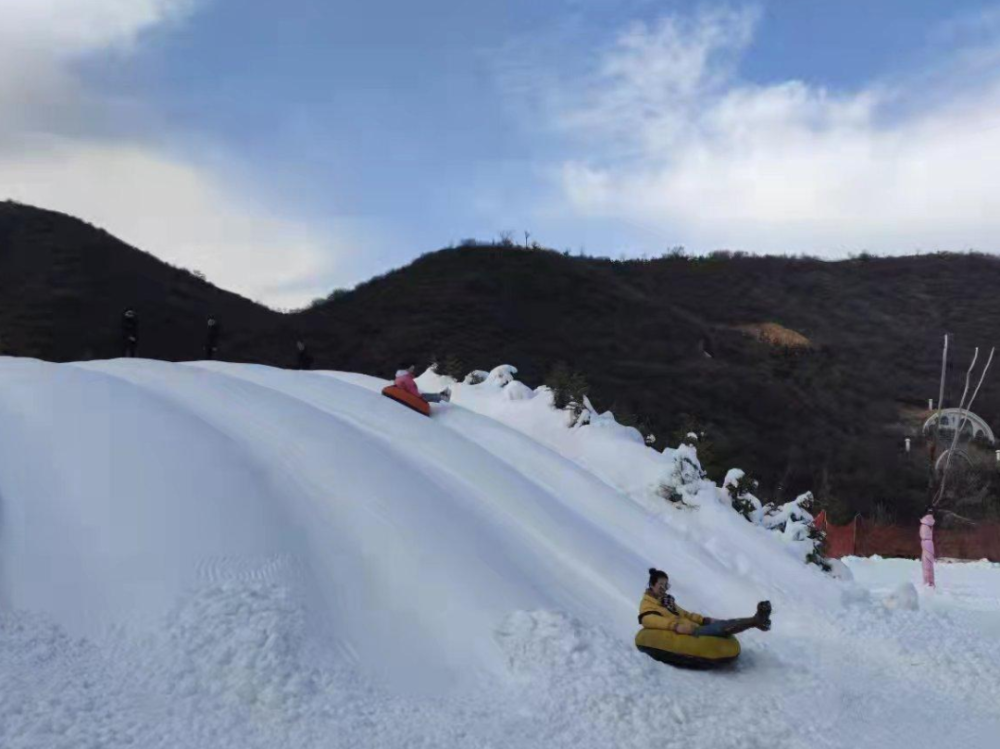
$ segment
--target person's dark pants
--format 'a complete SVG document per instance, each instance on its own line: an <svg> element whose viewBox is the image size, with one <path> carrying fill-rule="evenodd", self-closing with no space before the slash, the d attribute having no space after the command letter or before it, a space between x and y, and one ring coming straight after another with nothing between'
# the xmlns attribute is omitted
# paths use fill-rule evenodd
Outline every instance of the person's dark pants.
<svg viewBox="0 0 1000 749"><path fill-rule="evenodd" d="M124 356L127 358L133 358L136 356L137 348L137 341L131 340L133 341L126 340L124 346Z"/></svg>
<svg viewBox="0 0 1000 749"><path fill-rule="evenodd" d="M704 636L725 637L754 627L758 624L756 619L751 618L748 619L713 620L710 624L700 626L693 632L694 636Z"/></svg>

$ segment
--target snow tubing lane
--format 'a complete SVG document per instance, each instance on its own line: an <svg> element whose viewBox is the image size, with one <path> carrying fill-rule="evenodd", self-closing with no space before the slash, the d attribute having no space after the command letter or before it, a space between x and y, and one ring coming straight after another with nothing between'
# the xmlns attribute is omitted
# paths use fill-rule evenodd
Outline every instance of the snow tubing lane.
<svg viewBox="0 0 1000 749"><path fill-rule="evenodd" d="M735 661L741 651L738 640L732 636L727 638L705 636L697 637L664 630L642 628L636 635L635 644L640 651L661 662L680 667L704 669L717 667Z"/></svg>
<svg viewBox="0 0 1000 749"><path fill-rule="evenodd" d="M426 416L430 417L430 406L424 399L414 395L403 389L395 385L391 385L386 387L382 390L382 394Z"/></svg>

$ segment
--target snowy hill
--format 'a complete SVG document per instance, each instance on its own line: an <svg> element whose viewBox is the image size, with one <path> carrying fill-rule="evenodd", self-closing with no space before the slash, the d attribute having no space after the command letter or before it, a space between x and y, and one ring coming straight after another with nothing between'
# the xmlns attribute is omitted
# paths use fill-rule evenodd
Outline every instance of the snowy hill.
<svg viewBox="0 0 1000 749"><path fill-rule="evenodd" d="M66 365L0 358L0 747L650 746L723 747L992 746L1000 733L999 602L984 594L974 610L939 594L916 598L916 610L803 564L795 542L748 522L720 499L716 486L677 474L697 460L690 448L657 453L607 415L571 429L545 399L499 368L481 385L455 385L454 399L426 419L379 395L383 381L354 374L289 372L260 366L120 360ZM682 672L651 661L632 647L638 601L650 565L667 569L681 605L715 616L746 616L763 597L775 602L775 629L741 635L745 652L734 669L717 673ZM677 509L655 495L665 480L683 488L689 507ZM993 581L1000 569L986 564L979 578ZM896 585L913 574L894 571Z"/></svg>

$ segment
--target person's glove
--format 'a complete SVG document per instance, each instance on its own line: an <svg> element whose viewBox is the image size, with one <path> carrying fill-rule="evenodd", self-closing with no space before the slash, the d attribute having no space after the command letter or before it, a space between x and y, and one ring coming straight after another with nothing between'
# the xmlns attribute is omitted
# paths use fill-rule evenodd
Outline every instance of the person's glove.
<svg viewBox="0 0 1000 749"><path fill-rule="evenodd" d="M681 620L676 626L675 631L680 634L690 635L694 633L697 627L693 622L686 620Z"/></svg>

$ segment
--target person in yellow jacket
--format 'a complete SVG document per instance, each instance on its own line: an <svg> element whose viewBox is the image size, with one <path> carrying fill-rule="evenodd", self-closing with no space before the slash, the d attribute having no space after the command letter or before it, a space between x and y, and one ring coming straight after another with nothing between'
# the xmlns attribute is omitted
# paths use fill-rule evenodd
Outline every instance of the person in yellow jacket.
<svg viewBox="0 0 1000 749"><path fill-rule="evenodd" d="M770 617L771 609L770 601L763 601L758 603L756 616L750 618L722 620L709 618L697 613L687 611L676 604L673 597L667 593L669 589L669 578L666 572L653 568L649 568L649 585L640 603L639 622L644 628L666 630L688 635L726 637L753 628L765 631L771 627Z"/></svg>

